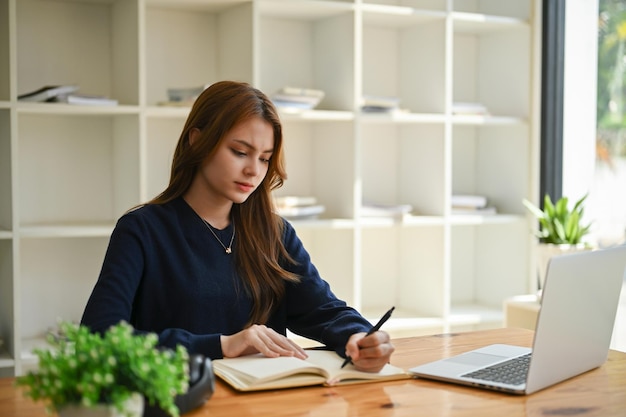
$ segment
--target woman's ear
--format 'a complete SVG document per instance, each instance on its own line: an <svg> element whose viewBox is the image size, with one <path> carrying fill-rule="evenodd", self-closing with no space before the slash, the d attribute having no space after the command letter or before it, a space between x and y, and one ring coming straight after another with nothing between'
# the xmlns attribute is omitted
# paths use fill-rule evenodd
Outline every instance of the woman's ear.
<svg viewBox="0 0 626 417"><path fill-rule="evenodd" d="M199 129L194 127L194 128L191 129L189 133L189 144L190 146L194 146L194 144L199 138L201 133Z"/></svg>

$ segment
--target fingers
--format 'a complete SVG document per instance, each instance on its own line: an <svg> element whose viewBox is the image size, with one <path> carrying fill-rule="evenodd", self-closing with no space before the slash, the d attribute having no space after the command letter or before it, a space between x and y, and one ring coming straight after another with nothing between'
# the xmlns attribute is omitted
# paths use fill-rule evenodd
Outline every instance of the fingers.
<svg viewBox="0 0 626 417"><path fill-rule="evenodd" d="M391 355L395 349L390 343L380 345L375 348L370 348L361 350L359 358L352 361L357 370L368 372L379 372L390 360Z"/></svg>
<svg viewBox="0 0 626 417"><path fill-rule="evenodd" d="M254 325L247 329L247 341L249 345L254 347L260 353L268 357L289 356L295 356L305 360L307 356L303 349L286 337L263 325Z"/></svg>
<svg viewBox="0 0 626 417"><path fill-rule="evenodd" d="M222 352L225 357L235 357L255 353L260 353L267 357L294 356L303 359L307 358L305 351L299 346L291 340L286 337L263 325L254 325L231 336L221 336Z"/></svg>
<svg viewBox="0 0 626 417"><path fill-rule="evenodd" d="M365 338L366 332L357 333L352 335L349 339L346 345L346 355L351 357L353 359L358 359L360 352L359 341Z"/></svg>
<svg viewBox="0 0 626 417"><path fill-rule="evenodd" d="M365 337L365 333L359 333L354 335L350 338L346 347L346 353L351 356L354 366L359 370L369 372L377 372L381 370L385 364L389 363L391 355L396 348L391 344L389 336L385 331L378 331L369 336Z"/></svg>

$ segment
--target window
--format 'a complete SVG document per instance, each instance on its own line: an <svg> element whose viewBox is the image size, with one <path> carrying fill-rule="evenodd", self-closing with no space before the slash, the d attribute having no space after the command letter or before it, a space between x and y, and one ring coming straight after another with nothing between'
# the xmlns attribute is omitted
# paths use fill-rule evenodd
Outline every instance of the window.
<svg viewBox="0 0 626 417"><path fill-rule="evenodd" d="M602 248L626 242L626 0L544 0L543 80L542 103L541 195L548 192L554 200L564 194L574 201L588 193L585 218L593 224L589 240Z"/></svg>
<svg viewBox="0 0 626 417"><path fill-rule="evenodd" d="M605 246L624 242L626 233L626 0L599 0L597 62L597 92L595 166L588 204L590 218L594 220L594 235L600 245Z"/></svg>

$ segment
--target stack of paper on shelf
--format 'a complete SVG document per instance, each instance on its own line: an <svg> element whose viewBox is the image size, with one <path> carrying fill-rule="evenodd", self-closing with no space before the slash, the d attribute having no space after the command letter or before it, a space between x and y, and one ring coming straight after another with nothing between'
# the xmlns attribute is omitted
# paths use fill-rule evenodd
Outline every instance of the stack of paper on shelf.
<svg viewBox="0 0 626 417"><path fill-rule="evenodd" d="M163 106L191 106L197 98L205 89L209 87L209 84L205 84L206 85L192 87L178 88L168 88L167 91L168 101L162 101L157 103L158 105Z"/></svg>
<svg viewBox="0 0 626 417"><path fill-rule="evenodd" d="M53 101L57 97L61 95L65 95L73 93L79 90L79 85L57 85L55 86L45 86L37 90L23 94L18 96L18 101L38 102L42 102Z"/></svg>
<svg viewBox="0 0 626 417"><path fill-rule="evenodd" d="M391 112L399 110L400 99L397 97L381 96L367 95L362 96L361 109L364 112Z"/></svg>
<svg viewBox="0 0 626 417"><path fill-rule="evenodd" d="M92 95L72 93L73 94L66 94L60 95L54 98L53 102L58 102L70 104L83 105L93 105L110 106L114 106L118 105L118 100L109 98L105 96L96 95Z"/></svg>
<svg viewBox="0 0 626 417"><path fill-rule="evenodd" d="M291 196L275 197L276 207L279 215L288 219L297 219L316 218L325 211L325 206L317 204L315 197L309 196L303 197Z"/></svg>
<svg viewBox="0 0 626 417"><path fill-rule="evenodd" d="M282 109L299 110L307 110L315 108L324 97L325 93L320 90L295 87L289 87L287 86L274 93L270 97L275 106Z"/></svg>
<svg viewBox="0 0 626 417"><path fill-rule="evenodd" d="M105 96L85 94L79 93L79 86L75 85L60 85L58 86L46 86L34 91L18 96L18 101L39 102L54 102L81 105L95 105L114 106L118 104L118 101Z"/></svg>
<svg viewBox="0 0 626 417"><path fill-rule="evenodd" d="M361 217L401 217L410 213L413 209L412 205L406 204L381 204L367 201L362 204L360 212Z"/></svg>
<svg viewBox="0 0 626 417"><path fill-rule="evenodd" d="M481 195L456 194L451 196L451 213L460 215L467 214L476 214L481 215L492 214L496 214L497 212L496 208L488 205L488 197Z"/></svg>
<svg viewBox="0 0 626 417"><path fill-rule="evenodd" d="M454 102L452 105L452 113L456 115L481 115L486 116L490 114L486 106L480 103L468 102Z"/></svg>

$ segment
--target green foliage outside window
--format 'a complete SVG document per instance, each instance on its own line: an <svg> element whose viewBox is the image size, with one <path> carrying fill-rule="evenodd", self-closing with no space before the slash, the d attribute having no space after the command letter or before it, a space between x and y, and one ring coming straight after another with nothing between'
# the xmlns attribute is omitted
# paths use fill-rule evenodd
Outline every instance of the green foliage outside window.
<svg viewBox="0 0 626 417"><path fill-rule="evenodd" d="M626 126L626 0L599 0L598 45L597 108L598 147L612 155L626 157L626 139L622 131Z"/></svg>

